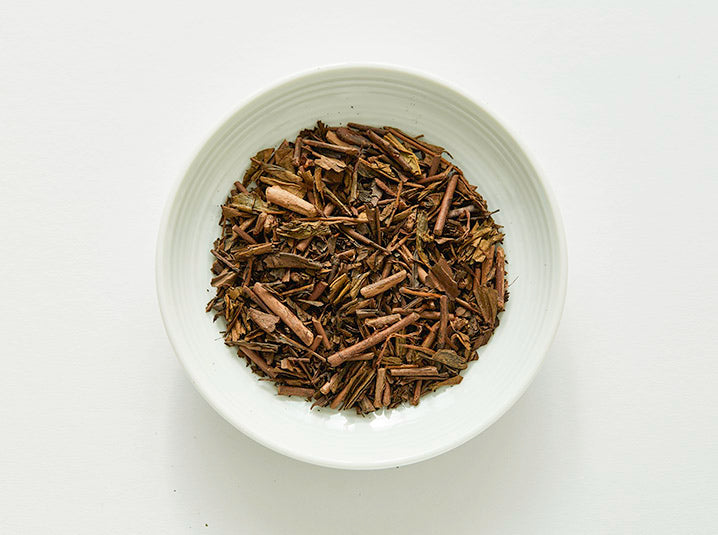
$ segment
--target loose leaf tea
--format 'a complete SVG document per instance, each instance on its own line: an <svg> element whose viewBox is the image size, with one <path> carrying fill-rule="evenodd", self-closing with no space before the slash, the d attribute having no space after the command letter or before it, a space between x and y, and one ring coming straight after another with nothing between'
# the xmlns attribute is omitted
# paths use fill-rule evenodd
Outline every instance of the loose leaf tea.
<svg viewBox="0 0 718 535"><path fill-rule="evenodd" d="M416 405L421 396L438 388L460 383L468 362L478 359L477 350L492 336L508 298L503 235L482 198L458 167L442 157L444 149L394 128L349 123L346 127L329 127L320 122L314 129L301 131L294 142L283 141L278 147L261 150L252 158L242 180L236 182L220 212L221 237L214 242L211 284L217 291L206 307L226 322L225 342L248 361L254 372L275 382L279 395L306 397L316 406L355 410L361 414L407 402Z"/></svg>

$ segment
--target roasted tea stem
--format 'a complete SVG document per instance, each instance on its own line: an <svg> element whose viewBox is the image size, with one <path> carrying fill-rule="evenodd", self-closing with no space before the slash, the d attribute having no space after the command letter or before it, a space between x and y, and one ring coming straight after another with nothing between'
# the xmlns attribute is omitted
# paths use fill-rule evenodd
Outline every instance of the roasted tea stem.
<svg viewBox="0 0 718 535"><path fill-rule="evenodd" d="M266 189L265 193L268 201L282 207L304 215L312 217L317 215L317 211L314 205L295 195L285 190L278 186L272 186Z"/></svg>
<svg viewBox="0 0 718 535"><path fill-rule="evenodd" d="M341 364L348 358L354 355L362 352L380 343L393 334L414 323L419 319L419 315L414 312L391 326L381 331L375 333L361 341L332 355L328 359L329 364L335 367Z"/></svg>
<svg viewBox="0 0 718 535"><path fill-rule="evenodd" d="M434 233L437 237L442 235L447 216L455 191L459 176L458 174L455 174L450 177L437 217L434 229Z"/></svg>
<svg viewBox="0 0 718 535"><path fill-rule="evenodd" d="M260 282L256 282L253 287L254 292L266 305L277 316L299 337L302 342L308 346L312 344L314 337L313 333L283 304L271 295Z"/></svg>
<svg viewBox="0 0 718 535"><path fill-rule="evenodd" d="M374 283L364 287L360 290L361 294L366 298L372 297L384 292L400 283L406 278L407 274L406 270L402 270L386 278L380 280Z"/></svg>

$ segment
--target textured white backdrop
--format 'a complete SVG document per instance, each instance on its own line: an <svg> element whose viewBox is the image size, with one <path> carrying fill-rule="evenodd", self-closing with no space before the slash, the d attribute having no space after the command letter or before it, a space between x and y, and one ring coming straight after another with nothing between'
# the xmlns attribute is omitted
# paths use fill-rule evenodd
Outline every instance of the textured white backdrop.
<svg viewBox="0 0 718 535"><path fill-rule="evenodd" d="M718 528L718 366L716 248L718 45L713 33L718 10L713 2L580 2L524 2L498 6L475 2L206 2L202 8L187 2L3 2L0 6L0 529L1 533L425 533L714 533ZM154 245L159 218L169 188L201 141L242 99L281 77L319 65L346 61L386 61L426 70L466 89L517 133L544 170L562 207L569 243L569 291L562 326L535 383L513 409L481 436L439 458L401 469L358 473L319 468L284 458L250 441L216 415L191 387L164 336L154 294Z"/></svg>

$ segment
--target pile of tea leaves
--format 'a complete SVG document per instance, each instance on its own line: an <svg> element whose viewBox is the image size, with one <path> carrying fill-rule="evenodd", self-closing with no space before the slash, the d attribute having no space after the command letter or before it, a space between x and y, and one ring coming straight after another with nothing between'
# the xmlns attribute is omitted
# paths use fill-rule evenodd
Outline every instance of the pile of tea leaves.
<svg viewBox="0 0 718 535"><path fill-rule="evenodd" d="M460 169L442 157L445 149L391 127L374 127L354 123L332 128L319 122L315 128L301 131L293 142L283 141L278 147L261 150L252 159L242 180L236 182L220 212L221 237L214 242L211 284L217 291L206 307L225 321L225 343L236 348L257 374L274 382L280 395L305 397L312 405L367 413L406 402L417 404L421 396L441 387L461 383L461 373L493 334L508 298L503 235L485 202Z"/></svg>

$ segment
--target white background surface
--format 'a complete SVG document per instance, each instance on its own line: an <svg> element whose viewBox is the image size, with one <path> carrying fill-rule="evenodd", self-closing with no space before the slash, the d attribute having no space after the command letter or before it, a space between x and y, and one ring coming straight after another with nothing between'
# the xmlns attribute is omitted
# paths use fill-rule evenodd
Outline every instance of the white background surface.
<svg viewBox="0 0 718 535"><path fill-rule="evenodd" d="M718 528L718 362L717 205L718 77L714 2L613 2L590 7L588 2L517 3L499 7L481 3L297 2L156 3L6 2L0 4L0 474L0 533L715 533ZM315 66L346 61L386 61L423 69L465 88L509 126L529 148L556 192L568 232L570 277L563 323L536 381L512 410L482 435L448 454L410 467L361 473L318 468L287 459L252 442L218 417L191 387L165 338L156 303L153 268L156 231L169 187L207 134L246 97L278 79Z"/></svg>

